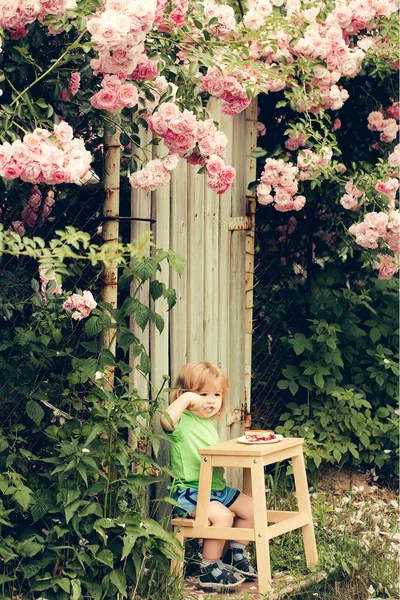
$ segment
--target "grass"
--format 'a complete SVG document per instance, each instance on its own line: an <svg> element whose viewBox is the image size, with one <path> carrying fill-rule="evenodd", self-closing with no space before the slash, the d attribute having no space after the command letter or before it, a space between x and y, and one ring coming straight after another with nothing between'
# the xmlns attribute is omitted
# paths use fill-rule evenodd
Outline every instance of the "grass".
<svg viewBox="0 0 400 600"><path fill-rule="evenodd" d="M314 584L305 563L300 531L296 531L274 539L270 544L272 573L290 574L294 582L304 579L310 583L306 588L291 591L284 595L285 600L369 600L381 598L396 600L400 599L398 561L400 553L400 534L398 530L398 513L399 505L395 491L368 483L366 476L352 472L341 473L333 469L325 474L310 488L319 556L319 564L310 572L316 576L322 573L327 574ZM291 485L291 477L287 477L280 471L267 476L268 493L267 498L268 508L279 510L296 510L295 498ZM170 600L198 600L215 600L224 596L216 594L204 594L192 586L184 594ZM234 593L224 597L232 600L251 600L259 597L256 590Z"/></svg>

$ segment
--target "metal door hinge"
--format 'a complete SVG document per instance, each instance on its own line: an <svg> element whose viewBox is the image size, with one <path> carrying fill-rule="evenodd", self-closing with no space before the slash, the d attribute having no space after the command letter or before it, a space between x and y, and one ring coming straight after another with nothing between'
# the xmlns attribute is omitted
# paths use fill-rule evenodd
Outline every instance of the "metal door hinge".
<svg viewBox="0 0 400 600"><path fill-rule="evenodd" d="M233 217L229 218L229 225L228 227L229 231L238 230L246 230L251 229L251 218L247 216L239 216L237 217Z"/></svg>

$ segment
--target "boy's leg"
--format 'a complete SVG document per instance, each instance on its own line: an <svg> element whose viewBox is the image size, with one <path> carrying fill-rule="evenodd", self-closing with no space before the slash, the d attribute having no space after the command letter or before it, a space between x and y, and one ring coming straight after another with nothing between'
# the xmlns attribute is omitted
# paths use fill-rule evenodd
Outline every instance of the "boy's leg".
<svg viewBox="0 0 400 600"><path fill-rule="evenodd" d="M234 516L230 509L226 507L218 501L211 501L209 511L208 518L212 525L218 527L232 527ZM219 560L220 558L225 544L225 540L213 539L208 539L203 541L203 558L209 560ZM194 511L191 515L194 519L196 511Z"/></svg>
<svg viewBox="0 0 400 600"><path fill-rule="evenodd" d="M245 579L225 566L220 560L221 554L226 540L209 539L205 539L203 543L203 558L201 564L200 586L204 588L225 589L233 589L242 584ZM232 527L234 515L230 510L218 501L211 501L209 509L208 518L214 527ZM195 517L195 512L190 516Z"/></svg>
<svg viewBox="0 0 400 600"><path fill-rule="evenodd" d="M240 541L231 542L230 547L224 557L223 562L233 567L236 571L250 580L258 579L257 573L250 563L244 552L249 541ZM234 527L254 529L254 522L253 503L251 497L241 493L234 503L229 507L231 511L235 513L237 517L235 522Z"/></svg>

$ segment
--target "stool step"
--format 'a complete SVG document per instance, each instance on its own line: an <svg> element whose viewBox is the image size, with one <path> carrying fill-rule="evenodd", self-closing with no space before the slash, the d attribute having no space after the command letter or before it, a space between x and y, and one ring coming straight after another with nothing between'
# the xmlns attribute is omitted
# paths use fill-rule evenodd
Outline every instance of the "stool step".
<svg viewBox="0 0 400 600"><path fill-rule="evenodd" d="M172 526L189 527L193 528L195 525L195 519L191 518L174 517L171 521ZM212 522L208 521L207 525L210 526Z"/></svg>

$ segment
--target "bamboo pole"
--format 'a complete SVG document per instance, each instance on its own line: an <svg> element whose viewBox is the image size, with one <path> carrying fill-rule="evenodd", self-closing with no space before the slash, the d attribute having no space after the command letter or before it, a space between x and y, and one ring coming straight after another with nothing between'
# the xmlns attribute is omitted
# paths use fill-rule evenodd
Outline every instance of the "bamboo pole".
<svg viewBox="0 0 400 600"><path fill-rule="evenodd" d="M105 199L103 209L103 215L108 218L103 222L102 235L104 244L117 243L119 234L119 222L120 176L120 158L121 154L120 143L120 114L106 113L104 133L104 175L103 185L105 193ZM117 308L118 276L118 267L116 261L112 261L107 265L103 265L102 274L102 301L111 304L113 308ZM116 349L116 341L115 328L103 330L101 340L102 347L109 350L115 357ZM104 376L104 388L113 391L114 383L115 366L106 366Z"/></svg>

